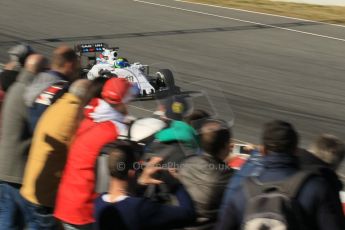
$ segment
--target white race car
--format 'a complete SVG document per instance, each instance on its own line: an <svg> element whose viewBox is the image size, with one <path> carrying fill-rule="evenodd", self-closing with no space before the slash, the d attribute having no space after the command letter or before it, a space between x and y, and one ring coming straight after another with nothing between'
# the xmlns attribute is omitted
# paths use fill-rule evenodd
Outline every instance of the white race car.
<svg viewBox="0 0 345 230"><path fill-rule="evenodd" d="M160 69L151 75L149 65L144 65L138 62L131 64L124 58L118 58L118 47L113 48L109 48L107 44L103 43L94 43L92 44L82 44L75 47L76 52L81 58L81 65L83 69L83 73L87 76L88 79L92 80L98 77L102 77L102 72L106 71L112 73L118 77L125 78L134 84L136 84L140 92L139 96L144 97L151 97L157 95L158 93L167 94L174 94L180 91L179 89L175 84L173 75L171 71L167 69Z"/></svg>

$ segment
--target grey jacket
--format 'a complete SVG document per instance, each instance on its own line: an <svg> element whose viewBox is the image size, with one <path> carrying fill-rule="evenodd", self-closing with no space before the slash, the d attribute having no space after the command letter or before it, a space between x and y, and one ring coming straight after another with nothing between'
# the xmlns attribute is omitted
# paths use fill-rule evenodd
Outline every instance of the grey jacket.
<svg viewBox="0 0 345 230"><path fill-rule="evenodd" d="M233 171L222 161L204 152L202 155L192 156L183 161L179 173L180 180L192 198L194 203L197 215L197 220L194 227L186 228L187 229L196 229L200 230L213 229L216 221L218 211L219 211L222 198L226 186Z"/></svg>
<svg viewBox="0 0 345 230"><path fill-rule="evenodd" d="M16 82L11 86L6 94L6 97L2 109L2 124L0 146L0 180L12 183L21 184L25 165L26 163L27 156L31 141L31 137L28 125L28 109L25 105L23 95L26 87L35 79L33 74L23 70L19 75Z"/></svg>

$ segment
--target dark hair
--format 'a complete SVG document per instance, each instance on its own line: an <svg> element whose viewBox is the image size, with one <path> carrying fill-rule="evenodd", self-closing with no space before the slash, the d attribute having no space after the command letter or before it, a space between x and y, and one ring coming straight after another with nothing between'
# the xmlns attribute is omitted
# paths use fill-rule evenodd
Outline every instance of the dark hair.
<svg viewBox="0 0 345 230"><path fill-rule="evenodd" d="M232 136L230 127L224 121L212 119L207 119L203 124L201 128L200 141L201 139L201 146L204 151L214 156L218 155L229 143Z"/></svg>
<svg viewBox="0 0 345 230"><path fill-rule="evenodd" d="M111 177L116 178L122 180L126 180L128 176L128 171L133 168L133 165L135 161L134 152L133 147L130 142L126 141L119 140L115 142L115 144L111 147L107 148L106 152L109 155L108 166L110 174Z"/></svg>
<svg viewBox="0 0 345 230"><path fill-rule="evenodd" d="M262 140L264 146L268 152L286 153L291 154L296 150L298 143L298 135L296 131L293 126L289 123L284 121L279 120L275 120L265 124L263 129Z"/></svg>
<svg viewBox="0 0 345 230"><path fill-rule="evenodd" d="M193 111L193 113L186 117L185 118L184 120L190 125L197 130L199 130L200 129L202 124L206 119L210 118L210 114L205 111L200 109L197 109Z"/></svg>

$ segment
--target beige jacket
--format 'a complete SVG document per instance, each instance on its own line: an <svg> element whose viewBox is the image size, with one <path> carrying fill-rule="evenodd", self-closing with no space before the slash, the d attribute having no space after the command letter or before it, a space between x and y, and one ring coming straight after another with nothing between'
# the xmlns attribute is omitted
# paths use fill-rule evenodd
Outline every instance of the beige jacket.
<svg viewBox="0 0 345 230"><path fill-rule="evenodd" d="M57 189L60 182L62 172L66 162L68 150L70 144L77 127L77 117L81 102L79 98L70 93L66 93L45 111L38 122L34 135L24 175L23 184L20 192L25 199L34 204L49 207L54 207Z"/></svg>

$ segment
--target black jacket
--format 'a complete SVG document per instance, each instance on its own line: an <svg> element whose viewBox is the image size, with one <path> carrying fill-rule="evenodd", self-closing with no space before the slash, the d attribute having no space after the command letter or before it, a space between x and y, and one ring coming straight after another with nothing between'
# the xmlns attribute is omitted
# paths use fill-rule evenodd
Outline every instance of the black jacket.
<svg viewBox="0 0 345 230"><path fill-rule="evenodd" d="M16 80L19 73L19 71L17 70L8 70L4 69L0 74L0 81L2 89L5 92L7 92L9 88Z"/></svg>
<svg viewBox="0 0 345 230"><path fill-rule="evenodd" d="M330 167L330 165L320 159L309 152L305 150L302 150L297 154L300 166L303 169L313 171L321 174L332 187L336 193L340 193L338 192L341 191L343 186L337 175Z"/></svg>

